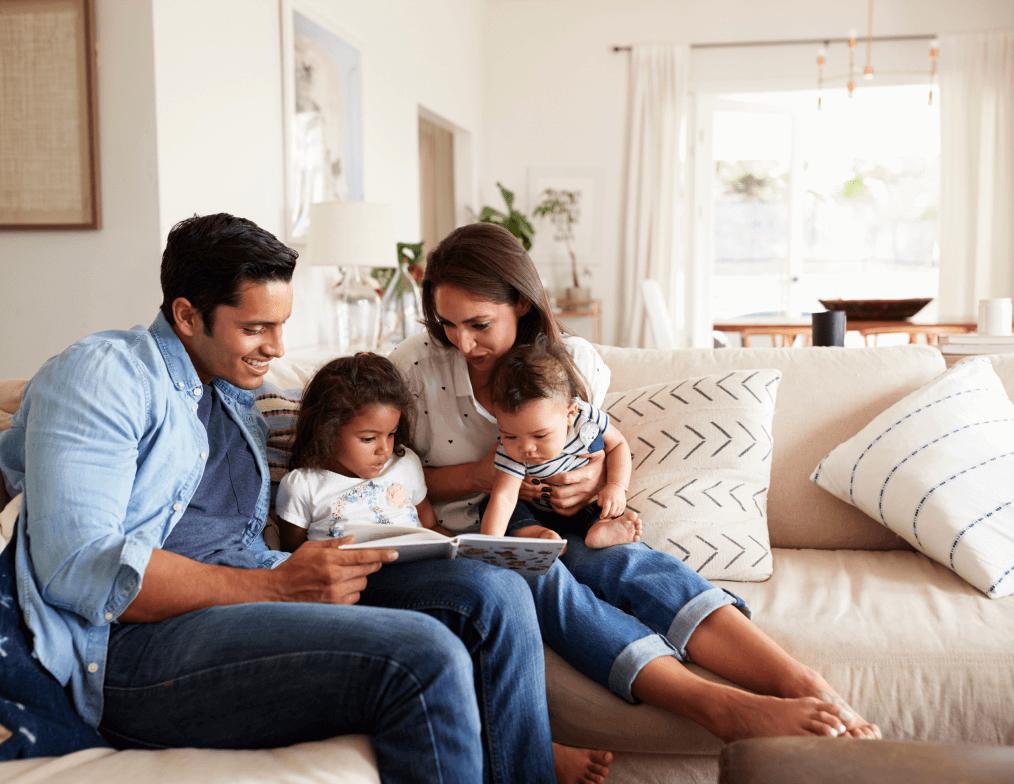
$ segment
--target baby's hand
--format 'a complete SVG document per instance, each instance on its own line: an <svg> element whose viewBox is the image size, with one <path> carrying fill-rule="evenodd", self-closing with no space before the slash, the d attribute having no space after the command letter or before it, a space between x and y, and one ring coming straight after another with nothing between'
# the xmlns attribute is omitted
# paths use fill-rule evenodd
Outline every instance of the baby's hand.
<svg viewBox="0 0 1014 784"><path fill-rule="evenodd" d="M626 507L626 491L624 487L618 483L612 482L607 482L598 494L598 502L601 508L601 518L606 519L619 517L624 511Z"/></svg>

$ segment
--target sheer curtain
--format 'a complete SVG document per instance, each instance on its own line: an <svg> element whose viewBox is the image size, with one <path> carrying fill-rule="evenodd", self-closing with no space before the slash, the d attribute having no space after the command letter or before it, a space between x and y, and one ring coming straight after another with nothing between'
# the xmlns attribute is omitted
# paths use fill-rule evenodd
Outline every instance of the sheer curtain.
<svg viewBox="0 0 1014 784"><path fill-rule="evenodd" d="M641 282L647 278L657 280L677 330L677 339L684 341L692 315L687 313L687 265L689 257L688 166L687 143L689 47L685 45L633 45L630 55L628 136L627 140L622 251L621 303L617 327L625 345L643 346L646 338L644 303L641 294Z"/></svg>
<svg viewBox="0 0 1014 784"><path fill-rule="evenodd" d="M943 318L974 318L979 298L1014 296L1014 31L944 36L941 41L940 101L941 119L940 308Z"/></svg>

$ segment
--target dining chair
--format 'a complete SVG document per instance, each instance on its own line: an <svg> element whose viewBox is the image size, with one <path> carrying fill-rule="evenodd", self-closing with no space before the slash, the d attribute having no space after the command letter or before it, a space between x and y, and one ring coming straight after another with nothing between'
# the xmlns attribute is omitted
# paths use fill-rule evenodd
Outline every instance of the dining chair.
<svg viewBox="0 0 1014 784"><path fill-rule="evenodd" d="M644 279L641 284L642 297L647 318L654 342L657 348L669 349L678 347L670 313L663 294L662 289L658 282L652 279Z"/></svg>

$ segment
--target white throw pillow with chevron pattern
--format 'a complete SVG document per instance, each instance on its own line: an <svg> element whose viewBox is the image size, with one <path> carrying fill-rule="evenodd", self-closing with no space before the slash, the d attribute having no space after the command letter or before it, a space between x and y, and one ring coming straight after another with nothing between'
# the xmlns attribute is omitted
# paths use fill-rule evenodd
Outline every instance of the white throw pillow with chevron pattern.
<svg viewBox="0 0 1014 784"><path fill-rule="evenodd" d="M912 544L915 548L951 570L993 599L1014 593L1014 407L988 358L974 358L962 361L924 387L913 392L877 416L862 431L830 452L818 465L811 478L821 487L856 507Z"/></svg>
<svg viewBox="0 0 1014 784"><path fill-rule="evenodd" d="M644 525L643 539L650 547L670 553L709 579L761 581L771 577L772 565L766 515L766 499L770 477L774 404L781 371L764 369L736 371L649 386L608 395L604 407L614 424L627 438L633 457L633 472L627 505L640 514Z"/></svg>

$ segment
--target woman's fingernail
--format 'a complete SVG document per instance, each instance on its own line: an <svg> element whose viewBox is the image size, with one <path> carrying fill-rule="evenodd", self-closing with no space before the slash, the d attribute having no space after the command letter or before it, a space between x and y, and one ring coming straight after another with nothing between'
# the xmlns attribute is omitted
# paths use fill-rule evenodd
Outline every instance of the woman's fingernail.
<svg viewBox="0 0 1014 784"><path fill-rule="evenodd" d="M533 478L532 480L532 484L535 485L539 485L541 482L541 480L537 478Z"/></svg>

